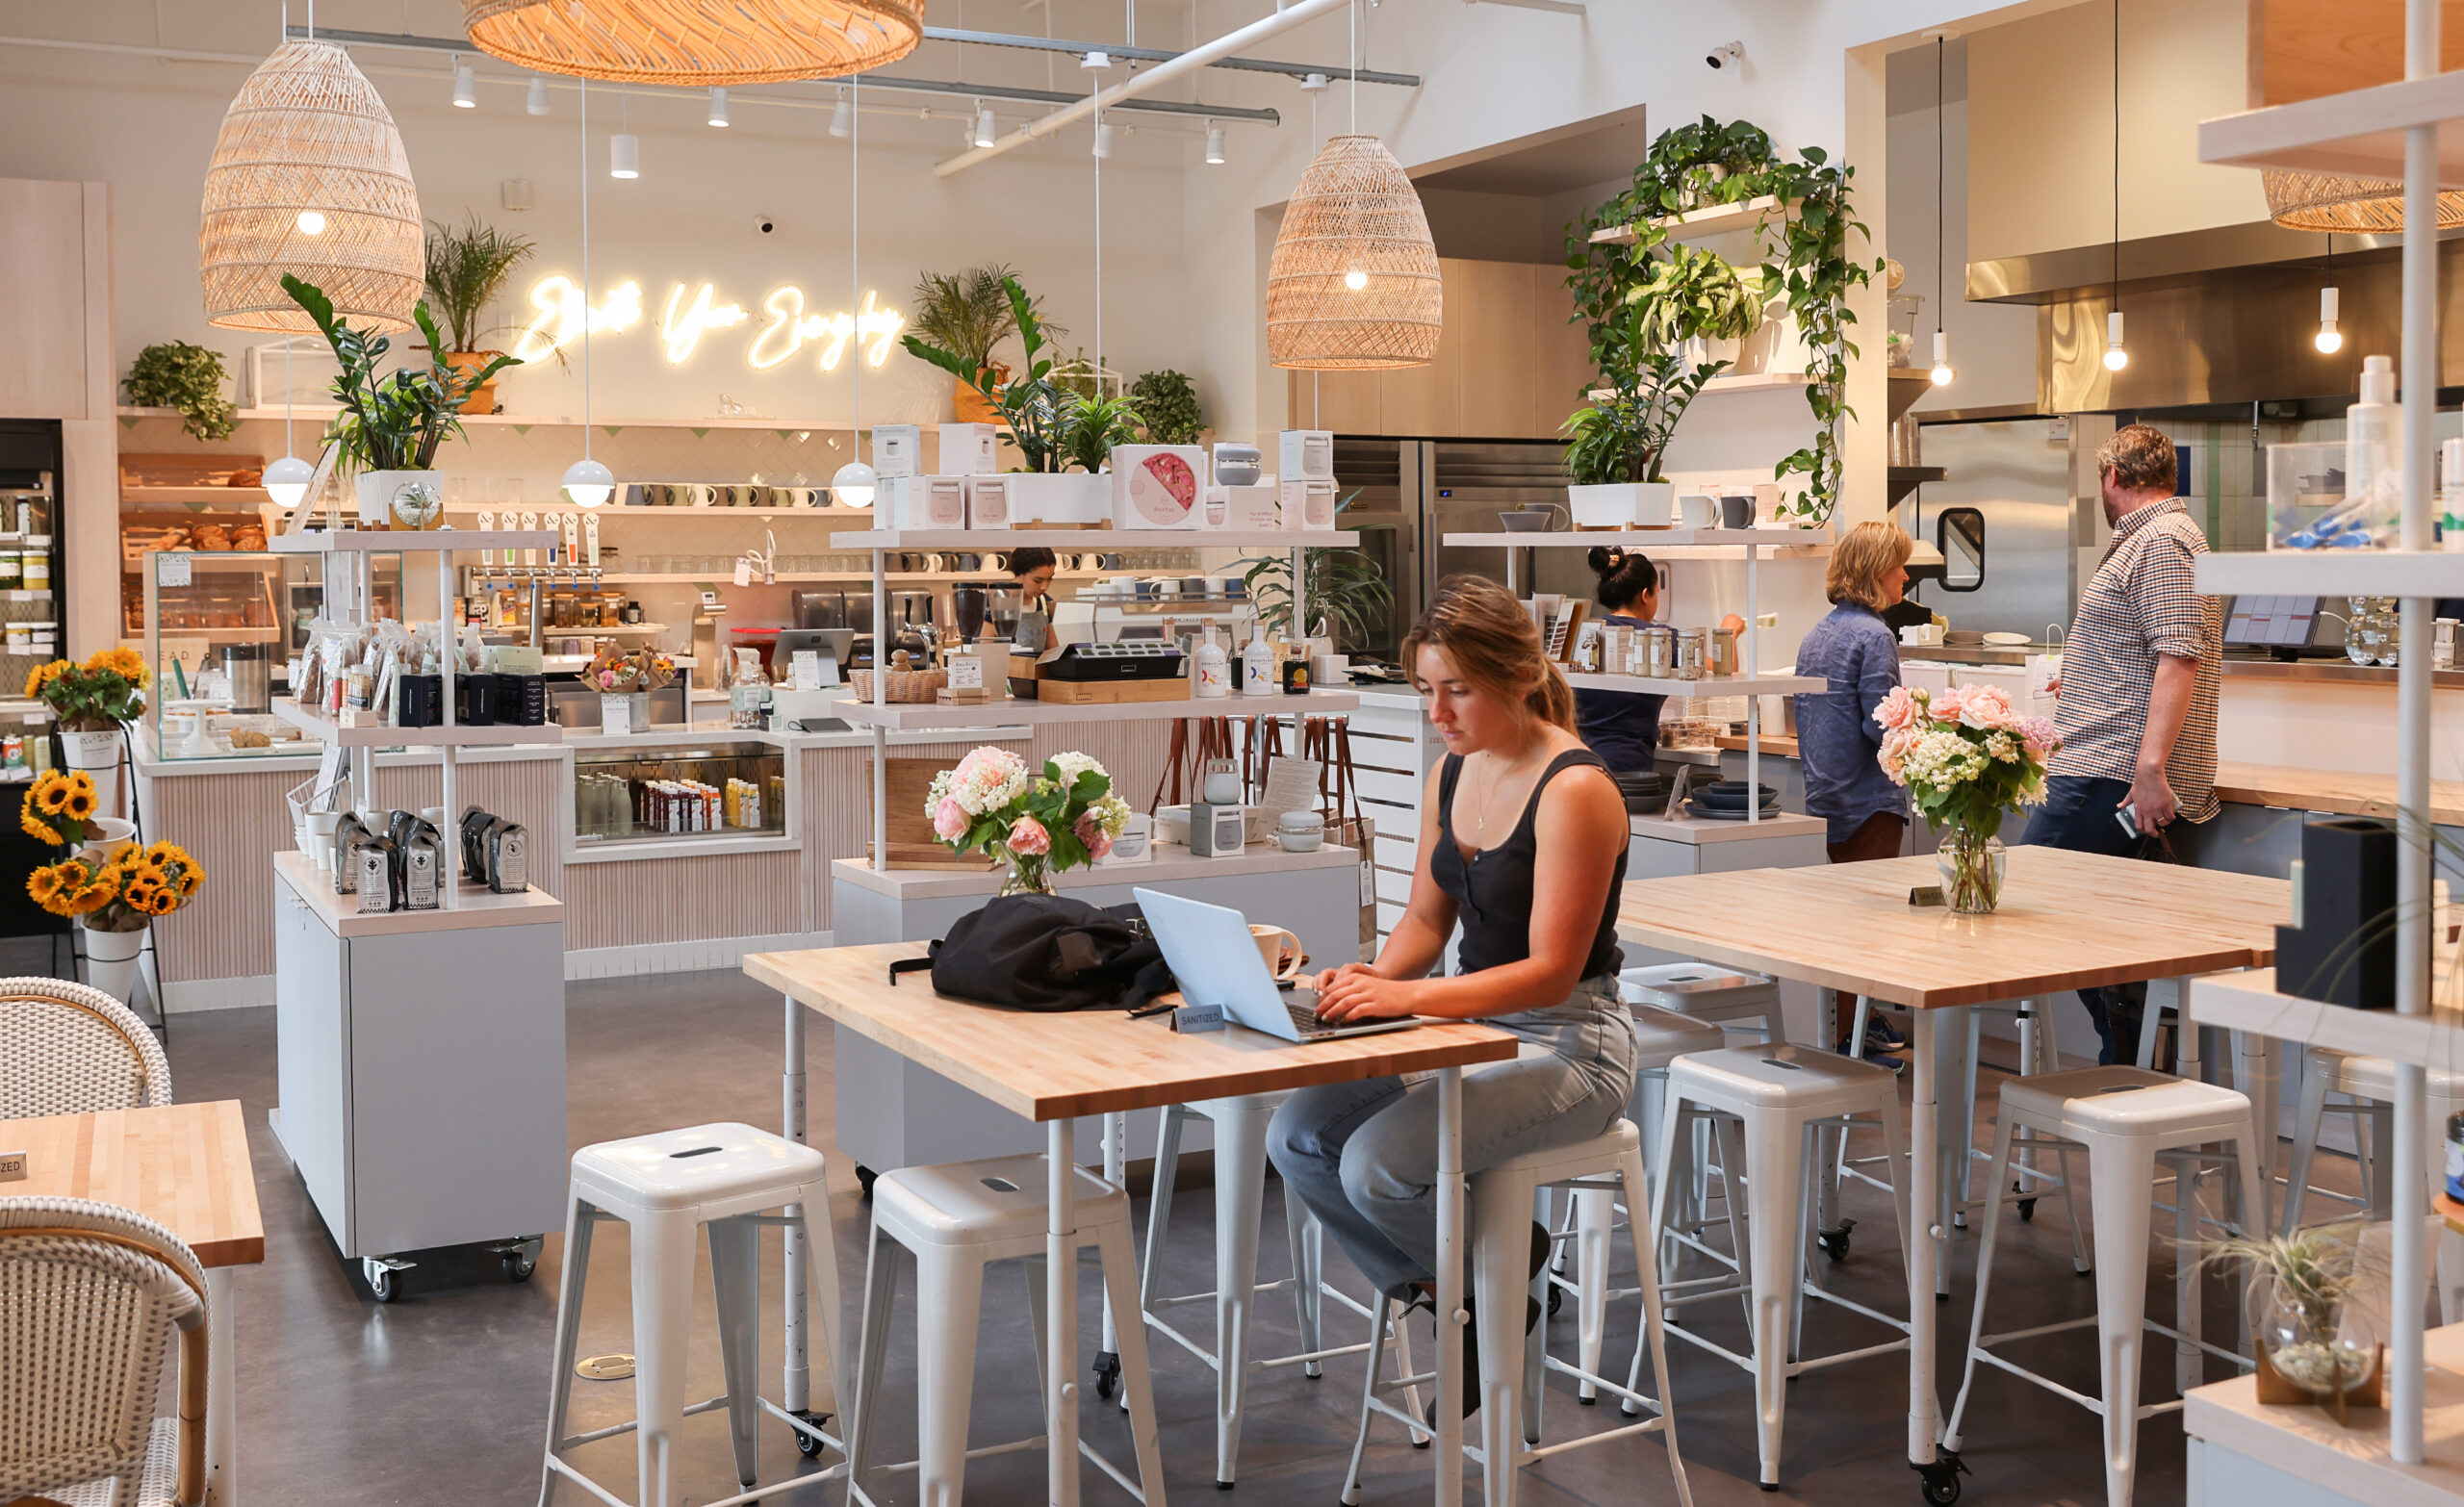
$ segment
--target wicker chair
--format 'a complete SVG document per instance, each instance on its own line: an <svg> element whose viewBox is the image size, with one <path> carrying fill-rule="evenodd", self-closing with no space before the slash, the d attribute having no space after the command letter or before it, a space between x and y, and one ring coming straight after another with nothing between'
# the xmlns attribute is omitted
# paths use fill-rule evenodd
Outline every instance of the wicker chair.
<svg viewBox="0 0 2464 1507"><path fill-rule="evenodd" d="M76 983L44 977L0 978L0 1120L167 1105L173 1100L168 1061L149 1029L127 1008L104 992Z"/></svg>
<svg viewBox="0 0 2464 1507"><path fill-rule="evenodd" d="M13 1401L0 1415L0 1503L30 1497L76 1507L192 1507L203 1498L207 1335L203 1271L190 1248L162 1225L115 1206L76 1198L0 1198L0 1376L7 1376ZM181 1349L177 1420L154 1418L153 1412L174 1330Z"/></svg>

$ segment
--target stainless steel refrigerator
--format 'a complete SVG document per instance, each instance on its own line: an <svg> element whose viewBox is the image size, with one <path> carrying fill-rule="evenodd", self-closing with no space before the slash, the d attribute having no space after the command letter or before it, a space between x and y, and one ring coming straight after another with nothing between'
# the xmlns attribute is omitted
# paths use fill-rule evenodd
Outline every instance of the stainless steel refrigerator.
<svg viewBox="0 0 2464 1507"><path fill-rule="evenodd" d="M1361 530L1361 551L1375 563L1395 591L1394 606L1352 651L1395 659L1403 636L1446 575L1469 573L1505 580L1505 550L1451 548L1440 543L1445 534L1502 531L1499 514L1531 503L1565 504L1567 480L1560 445L1547 442L1465 442L1337 436L1335 456L1338 496L1356 496L1342 518L1344 526ZM1570 550L1527 551L1526 558L1538 557L1538 575L1525 581L1526 590L1590 592L1593 577Z"/></svg>

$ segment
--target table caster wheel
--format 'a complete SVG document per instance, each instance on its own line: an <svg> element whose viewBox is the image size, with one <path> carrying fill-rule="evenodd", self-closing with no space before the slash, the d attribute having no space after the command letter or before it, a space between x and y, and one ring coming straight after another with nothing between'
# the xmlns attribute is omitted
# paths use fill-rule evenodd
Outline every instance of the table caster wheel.
<svg viewBox="0 0 2464 1507"><path fill-rule="evenodd" d="M798 1453L805 1459L817 1458L827 1446L817 1435L799 1428L792 1430ZM815 1415L808 1412L797 1416L804 1420L817 1426L829 1419L831 1416L827 1414Z"/></svg>
<svg viewBox="0 0 2464 1507"><path fill-rule="evenodd" d="M1553 1282L1549 1287L1547 1301L1547 1312L1552 1318L1557 1315L1561 1308L1565 1290Z"/></svg>
<svg viewBox="0 0 2464 1507"><path fill-rule="evenodd" d="M1912 1463L1912 1468L1920 1473L1923 1499L1934 1507L1948 1507L1959 1499L1961 1493L1959 1476L1969 1473L1957 1452L1943 1449L1938 1451L1938 1459L1930 1463Z"/></svg>
<svg viewBox="0 0 2464 1507"><path fill-rule="evenodd" d="M400 1291L400 1281L395 1268L372 1259L362 1259L363 1275L375 1300L381 1304L391 1304Z"/></svg>
<svg viewBox="0 0 2464 1507"><path fill-rule="evenodd" d="M1116 1393L1120 1374L1120 1363L1116 1352L1098 1352L1092 1367L1095 1377L1095 1390L1099 1398L1108 1400Z"/></svg>
<svg viewBox="0 0 2464 1507"><path fill-rule="evenodd" d="M2032 1222L2037 1207L2037 1199L2031 1197L2018 1200L2016 1206L2018 1216L2022 1222Z"/></svg>
<svg viewBox="0 0 2464 1507"><path fill-rule="evenodd" d="M860 1164L855 1169L860 1186L861 1200L868 1203L872 1200L874 1188L879 1174L874 1170Z"/></svg>
<svg viewBox="0 0 2464 1507"><path fill-rule="evenodd" d="M1818 1244L1828 1259L1835 1264L1844 1263L1850 1251L1851 1236L1855 1223L1854 1219L1846 1219L1834 1229L1817 1233Z"/></svg>
<svg viewBox="0 0 2464 1507"><path fill-rule="evenodd" d="M536 1267L536 1259L521 1251L505 1253L502 1258L503 1269L508 1282L517 1284L526 1282L534 1274Z"/></svg>

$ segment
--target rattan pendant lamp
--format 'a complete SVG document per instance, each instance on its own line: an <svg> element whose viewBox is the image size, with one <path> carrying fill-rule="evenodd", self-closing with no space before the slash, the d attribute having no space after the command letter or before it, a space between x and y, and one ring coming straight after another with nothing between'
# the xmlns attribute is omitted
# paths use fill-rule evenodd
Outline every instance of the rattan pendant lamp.
<svg viewBox="0 0 2464 1507"><path fill-rule="evenodd" d="M1358 14L1354 6L1353 133L1330 138L1302 175L1291 198L1271 255L1267 295L1269 360L1278 368L1320 370L1398 369L1429 364L1436 356L1441 330L1443 292L1434 245L1422 203L1404 169L1377 138L1357 134Z"/></svg>
<svg viewBox="0 0 2464 1507"><path fill-rule="evenodd" d="M462 0L467 29L474 44L498 58L536 71L627 83L713 87L847 75L896 62L913 50L922 38L924 0Z"/></svg>
<svg viewBox="0 0 2464 1507"><path fill-rule="evenodd" d="M2291 229L2356 234L2402 234L2403 188L2400 182L2265 168L2261 176L2272 221ZM2436 224L2443 229L2464 224L2464 190L2446 190L2437 194Z"/></svg>
<svg viewBox="0 0 2464 1507"><path fill-rule="evenodd" d="M317 326L279 286L283 274L295 273L330 296L338 319L388 331L408 329L424 282L424 229L417 193L398 133L383 101L340 46L314 38L287 41L248 77L226 112L203 185L199 259L204 309L211 324L239 329L312 334Z"/></svg>

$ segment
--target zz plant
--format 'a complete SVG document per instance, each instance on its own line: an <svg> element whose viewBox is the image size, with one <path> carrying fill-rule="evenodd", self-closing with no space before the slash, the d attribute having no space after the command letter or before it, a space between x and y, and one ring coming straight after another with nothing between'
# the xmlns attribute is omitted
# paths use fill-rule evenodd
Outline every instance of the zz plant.
<svg viewBox="0 0 2464 1507"><path fill-rule="evenodd" d="M324 437L340 446L342 460L355 472L428 470L442 441L462 433L458 413L471 395L501 369L521 362L511 355L498 354L475 371L461 372L444 362L447 345L424 300L416 306L413 319L427 343L428 365L398 370L379 379L376 369L392 345L389 337L351 328L336 317L331 300L317 288L287 272L280 284L324 334L342 369L332 387L342 408Z"/></svg>
<svg viewBox="0 0 2464 1507"><path fill-rule="evenodd" d="M1070 421L1068 412L1076 397L1051 380L1055 362L1046 353L1047 330L1035 304L1014 276L1004 274L1000 279L1021 346L1024 374L1005 376L979 364L975 354L957 351L909 333L901 338L908 352L939 368L981 394L999 411L1030 473L1045 473L1062 472L1069 458Z"/></svg>

